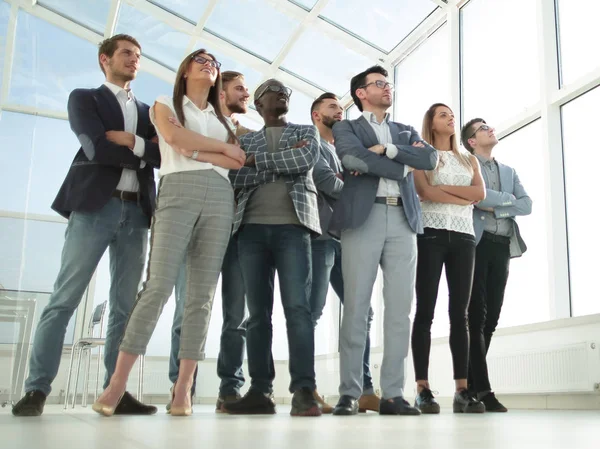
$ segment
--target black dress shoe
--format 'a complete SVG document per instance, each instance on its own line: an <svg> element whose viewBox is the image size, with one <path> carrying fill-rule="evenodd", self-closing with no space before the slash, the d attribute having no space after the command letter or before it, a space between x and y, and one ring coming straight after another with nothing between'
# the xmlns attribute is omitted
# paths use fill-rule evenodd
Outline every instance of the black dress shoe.
<svg viewBox="0 0 600 449"><path fill-rule="evenodd" d="M504 413L508 411L506 407L501 403L498 400L493 392L489 392L479 400L485 405L485 411L488 412Z"/></svg>
<svg viewBox="0 0 600 449"><path fill-rule="evenodd" d="M395 397L391 399L381 399L380 404L380 415L420 415L421 413L418 408L413 407L402 397Z"/></svg>
<svg viewBox="0 0 600 449"><path fill-rule="evenodd" d="M21 417L28 416L40 416L43 412L44 407L46 399L46 395L42 391L38 390L32 390L34 391L27 392L23 398L13 407L12 411L12 415Z"/></svg>
<svg viewBox="0 0 600 449"><path fill-rule="evenodd" d="M123 395L119 403L115 409L114 414L117 415L152 415L156 413L158 409L154 406L148 405L143 404L133 397L130 393L126 391Z"/></svg>
<svg viewBox="0 0 600 449"><path fill-rule="evenodd" d="M266 394L251 388L241 399L231 402L225 401L221 409L224 412L232 414L276 414L276 407L271 394Z"/></svg>
<svg viewBox="0 0 600 449"><path fill-rule="evenodd" d="M453 403L453 413L484 413L486 409L484 404L480 401L471 396L466 389L463 389L455 393Z"/></svg>
<svg viewBox="0 0 600 449"><path fill-rule="evenodd" d="M435 399L432 391L428 388L423 388L417 395L415 399L415 407L419 409L422 414L440 414L440 406Z"/></svg>
<svg viewBox="0 0 600 449"><path fill-rule="evenodd" d="M358 399L347 395L342 395L333 410L333 415L340 416L345 416L354 415L358 414L358 410L359 408L358 403Z"/></svg>

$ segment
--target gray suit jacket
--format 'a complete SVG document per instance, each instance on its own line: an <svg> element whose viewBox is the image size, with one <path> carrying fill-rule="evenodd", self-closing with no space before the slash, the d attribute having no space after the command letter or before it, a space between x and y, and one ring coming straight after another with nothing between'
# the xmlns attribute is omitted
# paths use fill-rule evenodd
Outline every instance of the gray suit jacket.
<svg viewBox="0 0 600 449"><path fill-rule="evenodd" d="M522 216L530 214L532 209L532 200L527 194L515 170L508 166L497 162L499 170L500 186L501 191L486 189L486 196L484 200L477 204L473 211L473 221L477 245L480 241L483 233L486 214L481 208L493 208L495 217L498 218L510 218L513 223L513 232L510 243L510 253L511 257L519 257L528 249L521 236L515 217L520 215ZM489 181L487 178L486 171L482 169L482 174L485 184L489 186Z"/></svg>
<svg viewBox="0 0 600 449"><path fill-rule="evenodd" d="M343 181L335 175L340 174L343 170L339 160L336 155L329 146L321 140L319 158L313 170L313 179L318 191L318 200L319 214L322 231L322 236L318 239L324 239L331 238L331 235L327 233L329 227L335 202L338 199L344 185Z"/></svg>
<svg viewBox="0 0 600 449"><path fill-rule="evenodd" d="M283 131L279 144L279 151L270 154L267 150L266 128L240 136L240 143L243 150L248 154L255 154L256 167L243 167L238 170L229 170L229 177L234 189L241 189L237 196L237 208L234 223L233 233L237 232L242 222L247 201L259 185L275 181L278 177L282 177L285 181L299 220L304 226L317 235L321 233L317 203L317 190L312 178L312 169L319 158L319 136L316 127L312 125L299 125L288 123ZM295 144L305 139L309 144L300 148L293 148Z"/></svg>
<svg viewBox="0 0 600 449"><path fill-rule="evenodd" d="M338 155L345 170L344 187L335 205L329 229L333 235L338 235L342 230L358 228L365 222L372 210L381 177L398 181L403 201L403 209L409 224L415 233L423 233L420 202L417 196L412 173L405 176L405 165L422 170L431 170L436 167L438 159L437 151L430 145L423 141L417 132L413 127L390 121L389 125L393 143L399 150L397 156L393 159L372 152L367 149L379 143L374 130L363 116L355 120L344 120L334 125L333 131ZM426 148L412 147L413 142L423 142ZM352 176L348 172L352 170L360 172L361 176Z"/></svg>

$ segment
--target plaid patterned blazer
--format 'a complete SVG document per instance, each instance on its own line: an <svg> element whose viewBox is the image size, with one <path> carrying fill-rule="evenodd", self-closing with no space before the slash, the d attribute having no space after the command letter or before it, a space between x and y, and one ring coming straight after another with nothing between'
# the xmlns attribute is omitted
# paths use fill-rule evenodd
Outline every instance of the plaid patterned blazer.
<svg viewBox="0 0 600 449"><path fill-rule="evenodd" d="M312 177L312 170L319 157L319 133L314 125L299 125L288 123L283 131L277 152L269 153L267 147L266 128L240 136L241 147L248 155L255 154L256 167L243 167L238 170L230 170L229 176L234 189L241 189L237 197L237 208L234 222L233 233L237 232L242 222L247 201L259 185L276 181L280 176L284 179L293 202L299 221L307 228L315 234L321 234L321 229L318 210L317 195L317 190ZM310 144L300 148L293 148L295 144L306 139Z"/></svg>

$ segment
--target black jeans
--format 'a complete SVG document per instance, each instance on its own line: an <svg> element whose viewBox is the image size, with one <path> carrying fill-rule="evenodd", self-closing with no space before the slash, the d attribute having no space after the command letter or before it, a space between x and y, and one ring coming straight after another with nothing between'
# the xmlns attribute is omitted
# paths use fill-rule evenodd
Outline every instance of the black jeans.
<svg viewBox="0 0 600 449"><path fill-rule="evenodd" d="M309 300L312 279L311 258L311 236L306 228L294 225L247 224L242 227L238 236L239 259L245 287L249 317L247 324L247 348L249 372L251 379L251 388L265 394L272 393L275 373L271 350L273 334L272 325L272 316L274 296L274 278L277 271L286 323L289 352L289 369L291 377L290 392L292 393L304 387L315 390L314 351L314 335Z"/></svg>
<svg viewBox="0 0 600 449"><path fill-rule="evenodd" d="M416 294L417 304L412 336L412 348L416 380L428 380L428 371L431 342L431 331L442 268L445 267L449 294L450 340L454 371L454 379L466 379L468 372L469 340L467 314L473 279L475 254L475 239L473 235L444 230L425 228L424 233L417 236L418 254L416 284Z"/></svg>
<svg viewBox="0 0 600 449"><path fill-rule="evenodd" d="M481 240L476 249L475 271L468 314L471 344L470 348L469 387L478 392L492 391L489 379L486 358L493 334L497 326L499 320L509 273L510 253L509 239L495 236L484 232Z"/></svg>

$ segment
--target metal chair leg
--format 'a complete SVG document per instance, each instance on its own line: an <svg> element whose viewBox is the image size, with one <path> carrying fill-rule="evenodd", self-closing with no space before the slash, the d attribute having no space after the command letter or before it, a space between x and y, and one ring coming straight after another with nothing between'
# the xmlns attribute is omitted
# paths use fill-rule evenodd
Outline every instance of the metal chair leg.
<svg viewBox="0 0 600 449"><path fill-rule="evenodd" d="M78 349L77 360L77 368L75 382L73 390L72 408L75 409L76 397L78 386L79 377L81 365L81 357L83 349L83 347L79 347Z"/></svg>
<svg viewBox="0 0 600 449"><path fill-rule="evenodd" d="M138 386L137 397L138 401L143 402L143 391L144 373L145 357L144 355L140 355L139 360L139 365L138 370L139 368L138 377Z"/></svg>
<svg viewBox="0 0 600 449"><path fill-rule="evenodd" d="M77 343L75 343L74 345L73 343L71 350L71 354L69 368L65 393L64 409L65 411L68 407L69 396L70 390L70 386L72 374L73 365L74 359L74 355L77 349Z"/></svg>
<svg viewBox="0 0 600 449"><path fill-rule="evenodd" d="M102 346L98 346L97 362L96 381L95 389L94 400L97 400L98 396L99 381L100 367L101 362Z"/></svg>
<svg viewBox="0 0 600 449"><path fill-rule="evenodd" d="M82 405L83 407L87 407L88 396L89 392L89 376L91 365L91 347L85 347L85 355L84 364L85 362L84 383L83 388Z"/></svg>

